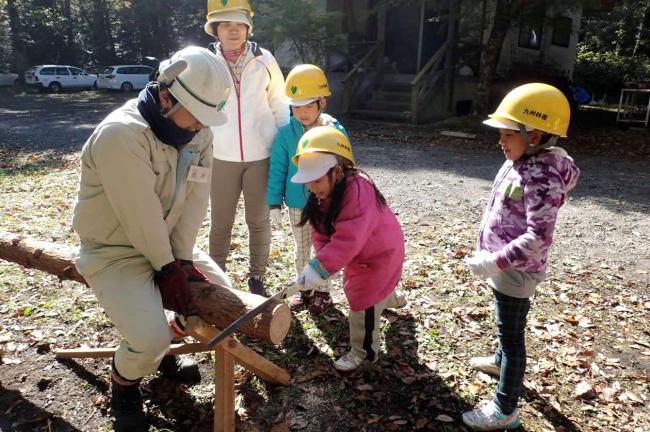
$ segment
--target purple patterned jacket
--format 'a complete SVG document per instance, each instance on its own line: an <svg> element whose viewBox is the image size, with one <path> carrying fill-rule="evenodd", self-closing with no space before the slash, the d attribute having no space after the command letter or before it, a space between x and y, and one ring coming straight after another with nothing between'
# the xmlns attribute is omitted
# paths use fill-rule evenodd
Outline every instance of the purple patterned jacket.
<svg viewBox="0 0 650 432"><path fill-rule="evenodd" d="M520 271L534 274L540 280L546 276L548 253L553 240L553 236L558 210L564 203L568 192L576 186L580 171L566 151L558 147L552 147L532 157L515 161L506 161L495 178L491 197L483 217L477 239L477 249L497 253L497 266L502 269L512 267Z"/></svg>

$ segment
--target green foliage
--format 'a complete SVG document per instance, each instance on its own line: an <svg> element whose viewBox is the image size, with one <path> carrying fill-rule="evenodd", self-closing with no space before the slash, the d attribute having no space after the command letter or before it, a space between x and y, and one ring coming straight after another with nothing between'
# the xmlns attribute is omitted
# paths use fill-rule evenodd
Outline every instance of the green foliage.
<svg viewBox="0 0 650 432"><path fill-rule="evenodd" d="M324 54L340 45L341 41L333 36L338 33L336 27L340 18L340 13L322 11L319 6L321 2L313 0L260 0L253 3L252 7L256 10L255 21L255 30L256 38L270 47L277 48L285 41L289 41L303 62L324 65Z"/></svg>
<svg viewBox="0 0 650 432"><path fill-rule="evenodd" d="M646 0L623 0L611 9L603 11L597 14L587 13L582 22L577 61L574 73L574 81L599 95L607 94L615 96L626 81L650 79L650 6Z"/></svg>
<svg viewBox="0 0 650 432"><path fill-rule="evenodd" d="M647 58L636 59L632 59L626 56L619 55L611 51L606 51L600 52L583 49L578 52L577 60L574 72L574 81L597 95L616 95L626 82L650 77L650 64Z"/></svg>
<svg viewBox="0 0 650 432"><path fill-rule="evenodd" d="M43 1L39 0L0 0L0 64L12 64L12 68L20 72L35 64L52 63L65 63L92 68L118 63L138 63L146 56L165 58L178 49L189 44L205 46L214 40L203 31L207 2L203 0L94 0L90 1L72 0ZM288 40L302 61L322 64L325 52L339 45L339 40L328 35L336 34L340 13L323 12L321 2L313 0L259 0L253 2L255 31L254 39L273 50Z"/></svg>

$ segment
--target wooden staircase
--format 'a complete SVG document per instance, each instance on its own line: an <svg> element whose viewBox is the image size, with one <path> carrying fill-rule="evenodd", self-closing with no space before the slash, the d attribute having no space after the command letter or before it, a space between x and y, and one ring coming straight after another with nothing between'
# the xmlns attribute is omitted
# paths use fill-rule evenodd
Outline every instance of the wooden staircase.
<svg viewBox="0 0 650 432"><path fill-rule="evenodd" d="M358 104L350 109L350 114L357 117L372 118L401 121L409 121L411 117L411 97L412 87L409 82L389 81L385 81L375 86L377 87L369 92L370 97L359 101ZM403 76L410 79L413 76Z"/></svg>
<svg viewBox="0 0 650 432"><path fill-rule="evenodd" d="M402 47L390 44L392 58L386 54L387 7L380 8L377 17L377 30L376 41L370 43L364 42L364 54L352 66L341 81L343 86L342 101L342 111L352 116L409 122L416 124L429 121L434 118L446 117L451 113L454 79L454 48L456 43L459 12L459 3L452 0L440 0L436 2L435 16L439 18L433 33L429 30L427 34L426 57L422 59L423 49L425 0L421 0L420 39L417 46L417 61L410 67L408 61L400 63L402 58L395 50L399 51ZM398 70L410 73L397 73ZM402 49L414 48L409 46Z"/></svg>

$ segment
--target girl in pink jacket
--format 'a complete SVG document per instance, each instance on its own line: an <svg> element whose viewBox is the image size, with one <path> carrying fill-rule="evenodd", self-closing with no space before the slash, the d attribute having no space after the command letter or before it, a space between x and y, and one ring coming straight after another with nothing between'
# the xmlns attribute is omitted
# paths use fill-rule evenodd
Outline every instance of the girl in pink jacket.
<svg viewBox="0 0 650 432"><path fill-rule="evenodd" d="M307 185L311 193L302 215L301 224L310 223L312 227L312 239L316 257L306 265L299 279L303 284L303 290L326 290L328 278L344 269L344 291L350 305L349 321L351 350L334 363L336 370L347 372L356 369L366 360L376 362L380 343L380 315L385 308L400 307L404 305L404 298L396 296L395 289L401 276L404 257L404 238L398 221L382 195L368 176L355 167L351 146L347 136L335 128L327 127L315 127L303 135L293 160L299 170L290 181Z"/></svg>

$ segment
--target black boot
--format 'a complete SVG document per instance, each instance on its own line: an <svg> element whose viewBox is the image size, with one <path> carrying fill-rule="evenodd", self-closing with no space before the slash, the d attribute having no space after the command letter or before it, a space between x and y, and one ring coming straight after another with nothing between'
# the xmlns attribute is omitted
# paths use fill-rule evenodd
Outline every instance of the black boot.
<svg viewBox="0 0 650 432"><path fill-rule="evenodd" d="M170 379L189 385L200 383L201 377L198 365L190 356L184 356L168 355L163 358L158 369L164 378Z"/></svg>
<svg viewBox="0 0 650 432"><path fill-rule="evenodd" d="M117 383L113 377L111 380L111 389L112 393L111 400L111 413L113 428L115 432L146 432L149 430L147 417L145 413L142 399L142 395L139 386L139 380L130 385L122 385Z"/></svg>
<svg viewBox="0 0 650 432"><path fill-rule="evenodd" d="M248 286L251 293L266 297L268 297L264 284L261 278L254 277L250 277L248 281Z"/></svg>

